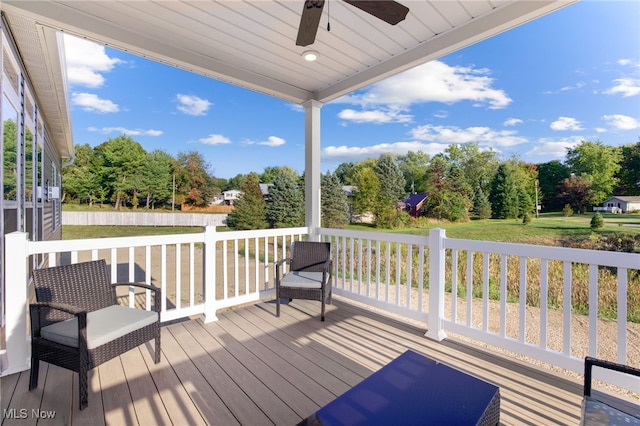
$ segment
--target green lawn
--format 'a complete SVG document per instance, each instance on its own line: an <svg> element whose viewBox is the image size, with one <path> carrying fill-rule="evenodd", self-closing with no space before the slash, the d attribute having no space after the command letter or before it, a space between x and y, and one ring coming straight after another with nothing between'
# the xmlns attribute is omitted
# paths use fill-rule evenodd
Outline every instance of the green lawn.
<svg viewBox="0 0 640 426"><path fill-rule="evenodd" d="M350 225L349 229L387 232L406 233L417 235L427 235L432 228L445 228L447 237L470 239L552 245L559 245L562 241L587 238L593 235L589 224L593 214L577 215L566 217L559 213L541 214L539 219L534 218L529 225L523 225L521 220L474 220L464 223L458 223L432 222L423 227L391 230L382 230L366 225ZM630 214L624 215L604 214L605 227L595 232L599 234L617 234L640 235L640 214Z"/></svg>

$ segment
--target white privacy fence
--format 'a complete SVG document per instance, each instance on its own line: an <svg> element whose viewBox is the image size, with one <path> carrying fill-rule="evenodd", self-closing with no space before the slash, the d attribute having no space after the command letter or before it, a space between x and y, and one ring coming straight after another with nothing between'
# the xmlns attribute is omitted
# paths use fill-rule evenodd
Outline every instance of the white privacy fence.
<svg viewBox="0 0 640 426"><path fill-rule="evenodd" d="M189 227L212 226L226 226L227 214L199 213L193 213L181 212L177 213L151 212L122 212L106 211L102 212L96 211L84 212L62 211L62 225L69 225L92 226L96 225L103 226L148 226L151 224L154 226L184 226Z"/></svg>
<svg viewBox="0 0 640 426"><path fill-rule="evenodd" d="M449 331L576 372L582 372L584 355L599 356L605 353L610 360L633 365L631 355L638 353L640 325L631 321L640 315L640 255L632 254L446 238L444 230L435 229L427 236L342 230L319 228L319 238L332 243L334 294L419 321L425 325L428 337L441 341ZM110 266L113 281L141 281L161 287L163 294L162 321L203 314L205 321L215 320L216 310L274 297L274 262L285 257L292 241L308 237L307 227L272 230L216 232L214 227L206 227L203 232L191 234L60 241L30 242L22 232L6 235L7 295L7 343L10 371L28 368L28 336L26 312L31 255L48 259L48 265L104 258ZM640 389L639 381L621 379L615 372L598 377L633 390ZM130 304L149 305L149 298L131 291L127 296ZM584 329L584 339L575 336L578 329Z"/></svg>

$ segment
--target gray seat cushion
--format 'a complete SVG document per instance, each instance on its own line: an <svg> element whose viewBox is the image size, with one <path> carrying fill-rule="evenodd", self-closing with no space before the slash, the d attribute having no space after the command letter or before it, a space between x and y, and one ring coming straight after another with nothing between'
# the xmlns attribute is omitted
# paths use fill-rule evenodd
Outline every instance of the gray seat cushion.
<svg viewBox="0 0 640 426"><path fill-rule="evenodd" d="M152 324L158 320L158 313L154 312L117 305L113 305L87 314L87 349L93 349L145 326ZM70 347L78 347L78 332L77 317L68 320L52 324L41 329L41 337Z"/></svg>
<svg viewBox="0 0 640 426"><path fill-rule="evenodd" d="M314 288L321 288L322 282L323 272L303 272L293 271L295 272L290 272L284 275L281 281L280 285L283 287Z"/></svg>
<svg viewBox="0 0 640 426"><path fill-rule="evenodd" d="M581 426L621 425L640 426L640 419L630 414L624 412L589 396L584 396L582 404L582 415Z"/></svg>

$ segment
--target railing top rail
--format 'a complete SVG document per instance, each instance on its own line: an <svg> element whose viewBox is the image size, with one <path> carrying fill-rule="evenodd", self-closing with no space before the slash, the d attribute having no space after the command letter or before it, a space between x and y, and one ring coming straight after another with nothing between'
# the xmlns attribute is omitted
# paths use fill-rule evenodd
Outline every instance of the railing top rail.
<svg viewBox="0 0 640 426"><path fill-rule="evenodd" d="M421 235L399 234L395 234L379 232L359 231L341 229L325 228L320 228L320 234L322 235L338 237L362 239L365 240L378 240L386 242L404 243L416 245L421 245L428 246L428 236Z"/></svg>
<svg viewBox="0 0 640 426"><path fill-rule="evenodd" d="M41 254L54 252L77 251L100 249L139 247L169 244L193 243L204 242L204 232L199 233L163 235L124 237L81 239L67 240L33 241L29 241L29 254Z"/></svg>
<svg viewBox="0 0 640 426"><path fill-rule="evenodd" d="M296 235L300 234L305 235L309 233L309 227L298 227L296 228L284 228L272 229L252 230L220 232L216 232L214 235L214 239L218 241L252 238L271 237L275 237L289 235Z"/></svg>
<svg viewBox="0 0 640 426"><path fill-rule="evenodd" d="M444 243L444 248L450 249L465 250L516 256L537 258L549 260L555 260L589 264L595 264L603 266L636 269L640 269L640 254L626 253L598 250L594 250L560 247L511 243L445 238Z"/></svg>

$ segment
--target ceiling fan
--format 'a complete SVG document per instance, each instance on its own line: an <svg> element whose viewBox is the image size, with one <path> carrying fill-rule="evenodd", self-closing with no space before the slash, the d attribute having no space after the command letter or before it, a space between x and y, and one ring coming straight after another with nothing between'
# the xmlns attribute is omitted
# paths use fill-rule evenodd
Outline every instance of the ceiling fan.
<svg viewBox="0 0 640 426"><path fill-rule="evenodd" d="M360 9L392 25L395 25L405 19L409 9L403 5L395 1L387 0L374 0L370 1L360 0L342 0L347 3ZM314 43L322 12L325 0L305 0L297 36L296 45L301 46L307 46Z"/></svg>

